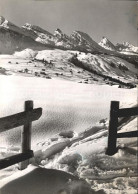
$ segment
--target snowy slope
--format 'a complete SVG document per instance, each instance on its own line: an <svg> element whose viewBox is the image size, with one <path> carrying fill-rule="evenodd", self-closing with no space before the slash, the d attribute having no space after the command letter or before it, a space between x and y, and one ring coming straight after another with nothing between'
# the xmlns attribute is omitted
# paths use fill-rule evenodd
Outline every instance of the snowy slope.
<svg viewBox="0 0 138 194"><path fill-rule="evenodd" d="M118 144L120 147L119 151L113 156L109 156L105 155L105 152L107 145L108 121L103 119L97 127L90 128L79 134L70 140L69 147L63 148L63 151L58 154L52 159L45 159L45 155L49 149L45 149L46 144L43 143L42 155L43 160L41 161L41 165L47 168L52 168L61 169L65 171L71 172L78 175L79 177L83 178L95 189L104 189L105 192L109 194L118 193L122 194L123 193L133 193L133 194L137 192L137 177L136 179L137 173L137 159L136 155L137 151L136 152L135 146L137 146L137 138L123 139L119 140ZM120 132L125 131L137 130L137 120L133 119L128 122L128 124L124 124L121 128ZM48 147L52 150L52 143ZM53 144L58 147L58 142Z"/></svg>
<svg viewBox="0 0 138 194"><path fill-rule="evenodd" d="M35 50L29 49L27 47L27 49L20 51L21 52L16 51L13 56L26 59L31 59L35 57L38 53L38 51L33 51Z"/></svg>
<svg viewBox="0 0 138 194"><path fill-rule="evenodd" d="M74 189L74 194L84 194L88 194L88 190L85 189L90 187L98 193L115 194L137 194L137 158L136 154L137 138L121 139L117 142L119 149L118 153L113 156L108 156L104 154L107 146L107 140L109 120L105 118L105 113L103 113L101 119L96 125L91 118L101 114L103 108L107 108L109 114L109 105L110 100L120 100L121 104L120 108L128 108L136 104L136 88L131 90L121 89L115 87L95 85L88 85L76 83L55 79L50 80L34 77L8 76L0 76L2 84L1 87L1 103L5 107L1 106L1 115L2 113L2 108L7 116L7 110L12 111L14 113L22 110L22 102L27 99L34 99L36 107L43 106L43 120L39 120L40 125L37 125L36 133L38 138L34 140L35 144L32 147L36 156L29 161L33 166L21 172L18 169L18 164L15 165L1 171L0 176L0 194L19 194L24 193L28 194L37 193L42 194L45 192L49 194L58 192L58 194L69 193ZM131 117L119 124L119 132L133 131L137 130L137 119L132 117ZM0 157L3 158L20 152L20 147L14 147L15 143L11 143L8 148L4 147L0 150ZM82 126L86 118L91 120L88 128ZM79 111L72 110L71 114L67 114L68 108L70 109L74 104ZM85 183L78 182L78 178L81 178L89 184L89 187ZM69 132L67 129L67 123L73 123ZM73 176L77 176L77 183L68 179L73 179ZM48 136L48 130L52 131L54 127L54 130L52 134ZM11 136L9 139L15 141L15 136ZM60 58L59 52L57 52L56 58ZM39 139L38 135L38 130L42 135ZM80 124L79 129L81 128L81 130L76 130L78 124ZM18 106L11 106L15 102ZM54 171L50 169L56 169L62 171ZM1 142L4 137L1 133ZM55 122L55 114L57 119L58 122ZM82 106L86 108L81 111ZM76 116L81 115L78 120ZM89 103L93 101L93 106ZM35 168L34 165L40 166ZM90 112L89 106L92 108ZM44 124L48 122L48 126ZM65 50L62 55L66 53ZM96 109L93 108L95 104ZM50 109L52 112L49 114ZM91 194L96 192L92 191ZM61 114L64 108L63 114ZM60 172L65 171L66 173Z"/></svg>
<svg viewBox="0 0 138 194"><path fill-rule="evenodd" d="M137 138L124 139L120 139L117 144L119 147L118 153L112 156L105 155L107 144L107 138L109 121L106 119L102 119L97 125L77 134L72 132L73 137L69 135L71 132L61 133L54 135L43 142L38 143L35 149L35 157L30 162L35 165L39 165L43 169L31 166L21 172L16 172L11 176L5 178L0 181L0 188L1 194L14 194L14 192L18 193L34 194L36 193L43 194L45 190L47 194L64 194L62 193L71 194L91 194L95 193L100 194L125 194L136 194L137 192L137 144ZM119 126L120 132L124 132L133 130L137 130L137 120L133 118L127 118L127 121ZM73 175L86 181L88 185L72 176ZM17 166L6 171L17 171ZM90 193L89 186L92 188ZM68 172L69 174L62 172L63 171ZM62 171L51 170L56 169Z"/></svg>
<svg viewBox="0 0 138 194"><path fill-rule="evenodd" d="M118 57L107 55L95 55L90 53L86 53L78 51L74 51L57 49L49 49L41 51L35 51L31 49L26 49L19 52L15 51L14 55L18 59L11 61L13 56L11 56L11 59L5 58L0 60L1 64L0 63L1 67L9 68L8 59L13 63L17 63L21 65L16 66L18 67L10 65L10 71L16 71L22 68L22 63L19 61L22 59L26 60L29 59L32 65L28 65L28 61L26 61L26 67L32 74L34 77L35 72L41 76L40 68L44 69L45 73L51 77L59 77L63 79L67 79L81 83L93 84L93 83L115 85L120 85L120 87L125 87L129 88L134 87L137 82L138 75L137 72L137 66L125 60Z"/></svg>
<svg viewBox="0 0 138 194"><path fill-rule="evenodd" d="M116 57L105 55L94 55L89 53L87 54L83 52L73 51L52 50L51 50L46 50L48 51L39 51L35 58L38 60L41 60L45 59L47 61L53 60L55 66L57 67L62 65L67 67L72 64L83 69L85 69L94 74L97 75L97 79L100 75L102 81L105 78L104 76L108 76L112 78L114 78L118 80L122 80L123 82L127 82L134 83L137 75L137 67L136 67L132 64L122 59ZM109 81L107 77L107 79Z"/></svg>
<svg viewBox="0 0 138 194"><path fill-rule="evenodd" d="M13 193L21 194L25 194L23 193L30 194L45 194L43 193L50 194L65 194L69 193L76 194L82 194L86 193L89 194L96 193L98 192L93 192L90 190L90 186L86 183L85 182L78 179L72 175L62 171L50 169L40 168L32 165L23 171L19 172L18 172L7 179L4 179L0 184L0 193L3 194L15 194ZM78 190L80 191L78 193L77 189ZM104 194L102 191L101 194L103 193Z"/></svg>

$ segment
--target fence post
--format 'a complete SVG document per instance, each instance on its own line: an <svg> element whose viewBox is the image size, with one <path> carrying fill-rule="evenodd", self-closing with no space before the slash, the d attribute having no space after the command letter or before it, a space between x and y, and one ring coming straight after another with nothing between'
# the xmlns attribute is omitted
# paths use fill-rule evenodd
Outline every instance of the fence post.
<svg viewBox="0 0 138 194"><path fill-rule="evenodd" d="M118 150L116 146L117 136L118 119L118 118L119 102L120 101L111 101L110 114L109 130L108 141L108 146L106 152L107 155L114 155L117 151Z"/></svg>
<svg viewBox="0 0 138 194"><path fill-rule="evenodd" d="M21 133L21 152L24 153L25 153L31 150L31 134L32 122L31 122L27 123L27 124L23 126L23 129ZM33 109L33 101L25 101L24 107L24 111L29 111ZM21 170L25 169L28 165L29 164L29 160L26 160L20 163L20 170Z"/></svg>

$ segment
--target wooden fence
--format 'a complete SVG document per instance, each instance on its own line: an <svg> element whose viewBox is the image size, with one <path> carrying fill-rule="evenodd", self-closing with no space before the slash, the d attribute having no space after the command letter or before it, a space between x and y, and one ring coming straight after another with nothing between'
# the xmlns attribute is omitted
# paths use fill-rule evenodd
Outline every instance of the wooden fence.
<svg viewBox="0 0 138 194"><path fill-rule="evenodd" d="M123 138L138 137L138 130L136 131L127 132L121 133L117 133L118 123L118 118L120 117L124 117L137 116L138 114L138 107L133 108L129 108L119 109L119 101L111 101L110 117L109 128L108 142L108 146L106 152L107 155L114 155L118 150L116 143L117 145L117 138Z"/></svg>
<svg viewBox="0 0 138 194"><path fill-rule="evenodd" d="M19 154L14 155L0 160L0 169L2 169L12 165L20 162L20 168L21 170L26 168L29 163L29 159L33 157L33 152L31 149L31 135L32 121L38 120L41 117L42 113L42 108L33 109L33 101L26 101L25 104L25 108L24 112L19 113L9 116L1 118L0 119L0 132L3 132L9 130L13 128L18 127L23 125L23 129L21 133L21 153ZM119 102L117 101L112 101L111 103L110 116L109 129L108 142L108 146L106 152L107 155L114 155L118 150L117 145L116 147L117 142L117 138L119 138L138 137L138 131L134 131L122 133L117 133L118 123L118 118L121 117L127 117L134 116L138 115L138 107L132 108L119 109Z"/></svg>
<svg viewBox="0 0 138 194"><path fill-rule="evenodd" d="M25 105L24 112L22 112L12 115L6 117L0 118L0 132L3 132L23 125L23 128L21 134L21 153L19 154L14 155L0 160L0 169L2 169L17 163L21 162L20 164L20 168L21 170L26 168L29 163L29 159L33 157L33 152L31 149L31 135L32 121L38 120L41 117L42 113L42 108L39 108L33 109L33 101L25 101Z"/></svg>

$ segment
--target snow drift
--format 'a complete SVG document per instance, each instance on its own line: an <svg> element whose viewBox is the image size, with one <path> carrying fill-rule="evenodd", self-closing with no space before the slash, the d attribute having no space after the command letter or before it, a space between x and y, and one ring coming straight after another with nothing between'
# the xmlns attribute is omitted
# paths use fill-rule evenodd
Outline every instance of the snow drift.
<svg viewBox="0 0 138 194"><path fill-rule="evenodd" d="M129 141L125 139L118 140L118 144L119 148L118 153L112 156L105 155L105 151L107 146L107 136L108 132L107 128L109 123L107 119L102 119L96 126L74 135L72 137L64 136L64 137L59 134L54 135L43 142L38 143L35 148L35 157L29 161L34 165L38 165L41 167L31 166L22 171L17 171L17 165L9 169L5 169L5 172L12 171L14 175L8 176L0 181L0 190L1 194L5 194L24 193L29 194L34 193L59 194L90 194L97 193L101 194L105 193L110 194L124 194L122 193L136 194L137 192L137 138L130 138ZM137 120L134 118L127 118L127 121L123 122L119 127L120 132L130 130L137 130Z"/></svg>
<svg viewBox="0 0 138 194"><path fill-rule="evenodd" d="M16 194L14 193L21 194L25 194L23 193L30 194L80 194L103 194L105 193L101 190L97 192L91 190L89 185L85 181L81 180L70 174L62 171L51 169L47 169L33 166L29 166L28 168L20 172L18 172L13 175L9 178L4 180L3 181L0 185L1 188L0 191L1 194Z"/></svg>

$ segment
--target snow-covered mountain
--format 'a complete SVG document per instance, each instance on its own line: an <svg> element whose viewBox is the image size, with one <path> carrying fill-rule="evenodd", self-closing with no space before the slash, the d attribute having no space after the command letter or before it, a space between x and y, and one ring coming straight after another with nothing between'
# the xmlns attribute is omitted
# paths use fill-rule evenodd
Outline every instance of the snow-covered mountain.
<svg viewBox="0 0 138 194"><path fill-rule="evenodd" d="M29 37L30 35L34 40L43 44L51 46L49 45L51 45L56 47L72 49L73 48L73 44L70 42L69 37L65 34L59 29L55 29L57 30L53 34L37 26L26 23L24 26L22 26L23 31L27 33Z"/></svg>
<svg viewBox="0 0 138 194"><path fill-rule="evenodd" d="M83 32L77 31L75 31L69 36L64 33L63 33L61 29L57 28L53 34L52 34L45 30L37 26L32 25L27 23L23 26L22 27L23 31L25 32L34 39L34 40L43 44L50 44L63 49L69 49L74 50L74 49L82 51L86 51L93 52L103 51L103 48L100 46L94 41L92 39L89 35Z"/></svg>
<svg viewBox="0 0 138 194"><path fill-rule="evenodd" d="M54 31L54 36L56 39L55 45L61 47L69 49L74 49L74 44L70 38L69 36L64 33L59 29L56 29L55 33Z"/></svg>
<svg viewBox="0 0 138 194"><path fill-rule="evenodd" d="M100 52L105 52L105 51L102 47L97 44L99 43L97 43L87 34L83 32L79 31L74 31L71 35L70 37L74 44L80 47L83 52L84 48L86 48L84 49L90 52L98 52L102 53Z"/></svg>
<svg viewBox="0 0 138 194"><path fill-rule="evenodd" d="M138 53L138 47L136 47L133 45L127 42L124 42L121 44L118 43L116 46L120 52L128 52L126 53L130 52L134 53Z"/></svg>
<svg viewBox="0 0 138 194"><path fill-rule="evenodd" d="M50 48L53 47L62 49L77 50L87 52L106 52L106 50L99 45L87 34L83 32L77 31L75 31L69 36L64 33L59 29L56 29L56 30L53 34L45 30L38 26L32 25L27 23L21 27L19 27L13 24L7 20L3 17L0 17L0 30L1 36L0 38L2 43L1 44L0 52L4 53L10 53L14 51L27 48L31 48L34 46L39 50L37 47L41 45L43 47L44 45ZM22 37L23 39L24 37L23 42L22 41ZM10 49L10 51L7 50Z"/></svg>
<svg viewBox="0 0 138 194"><path fill-rule="evenodd" d="M123 54L137 54L138 52L138 47L136 47L133 45L127 42L123 42L122 44L118 43L115 45L108 39L105 37L103 37L99 43L100 46L106 49L111 51L115 51Z"/></svg>
<svg viewBox="0 0 138 194"><path fill-rule="evenodd" d="M114 51L118 50L117 49L114 44L105 37L103 37L99 43L99 45L106 49Z"/></svg>
<svg viewBox="0 0 138 194"><path fill-rule="evenodd" d="M86 33L79 31L75 31L69 36L65 34L62 30L57 29L53 34L39 27L27 23L21 27L14 25L3 17L0 17L0 76L0 83L6 83L6 87L0 84L1 97L0 103L8 107L12 107L18 100L18 103L24 99L34 99L43 109L43 116L35 129L38 127L35 141L34 149L34 158L29 161L34 165L38 165L42 167L30 166L25 170L19 171L18 164L8 168L0 174L0 194L15 193L25 194L62 193L77 193L81 194L80 187L83 194L103 194L107 193L109 194L118 193L123 194L128 192L133 194L137 192L137 139L133 138L118 140L118 152L113 156L108 156L104 154L107 147L107 142L109 122L106 113L109 109L109 101L116 100L121 102L121 108L128 108L136 104L136 98L137 92L136 87L138 75L137 71L138 65L138 57L137 48L127 43L120 45L120 51L118 50L119 46L113 45L109 40L105 38L98 44ZM0 157L4 158L20 152L20 148L14 147L16 139L17 131L15 131L15 135L2 136L2 142L9 140L11 147L0 147ZM137 122L136 118L130 117L119 120L118 132L137 131ZM70 179L73 177L71 173L80 179L86 180L89 185L76 182ZM47 170L52 168L63 171ZM96 124L93 123L100 118L101 120ZM1 53L7 54L12 53L12 55L2 55ZM124 89L130 87L132 91ZM21 108L16 106L13 111L17 109ZM6 76L8 75L19 75L17 76ZM9 100L5 96L10 96ZM77 83L69 82L71 80ZM35 83L35 87L31 86ZM16 84L16 88L12 87ZM3 115L6 113L1 111ZM89 188L93 189L89 192ZM13 110L9 109L12 113ZM14 143L10 140L13 139Z"/></svg>
<svg viewBox="0 0 138 194"><path fill-rule="evenodd" d="M46 49L46 46L45 46L40 43L38 43L31 38L28 34L24 33L24 31L20 28L7 20L3 17L0 17L0 53L5 54L11 54L15 52L15 51L19 51L25 49L25 48L29 48L41 50Z"/></svg>
<svg viewBox="0 0 138 194"><path fill-rule="evenodd" d="M62 30L58 28L53 34L45 30L38 26L32 25L27 23L21 27L19 27L10 22L6 19L4 17L0 17L0 53L5 54L12 54L16 51L20 51L26 49L42 50L51 49L55 49L68 50L77 51L101 55L101 54L113 56L118 57L124 59L129 62L135 64L137 64L137 60L135 56L138 49L132 45L128 44L123 44L123 49L122 46L119 53L119 44L118 46L114 46L107 38L103 38L101 42L99 44L92 39L89 35L83 32L79 31L73 31L71 35L66 35Z"/></svg>
<svg viewBox="0 0 138 194"><path fill-rule="evenodd" d="M34 40L43 44L49 44L54 45L55 39L53 35L47 31L37 26L29 24L30 23L26 23L26 24L21 27L21 28L23 31L23 32L27 33L28 36L32 36L30 37L34 39Z"/></svg>

